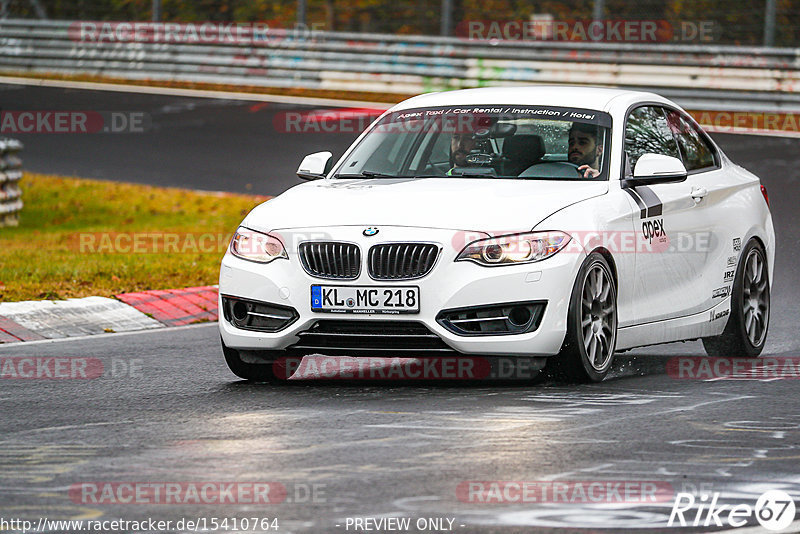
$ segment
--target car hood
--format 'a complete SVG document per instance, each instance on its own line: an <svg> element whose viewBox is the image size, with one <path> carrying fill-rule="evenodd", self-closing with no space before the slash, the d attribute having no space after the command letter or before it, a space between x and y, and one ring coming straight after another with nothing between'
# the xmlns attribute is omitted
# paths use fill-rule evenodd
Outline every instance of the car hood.
<svg viewBox="0 0 800 534"><path fill-rule="evenodd" d="M608 182L449 178L412 179L322 180L299 185L255 208L242 223L251 229L265 231L296 228L360 225L379 226L408 226L459 230L494 231L526 231L553 213L570 205L608 192Z"/></svg>

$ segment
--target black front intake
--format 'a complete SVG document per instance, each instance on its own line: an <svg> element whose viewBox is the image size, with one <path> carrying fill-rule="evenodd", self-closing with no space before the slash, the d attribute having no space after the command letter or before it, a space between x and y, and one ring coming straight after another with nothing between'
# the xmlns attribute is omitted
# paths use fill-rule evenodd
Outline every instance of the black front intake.
<svg viewBox="0 0 800 534"><path fill-rule="evenodd" d="M533 302L522 302L444 310L437 317L437 322L455 334L466 336L518 334L534 331L539 327L546 305L545 301L537 301Z"/></svg>
<svg viewBox="0 0 800 534"><path fill-rule="evenodd" d="M353 356L373 355L414 357L435 355L440 356L453 355L457 353L421 323L410 321L388 320L346 320L324 319L318 321L309 329L296 335L301 339L290 348L307 354L316 353L333 355L342 354Z"/></svg>
<svg viewBox="0 0 800 534"><path fill-rule="evenodd" d="M285 328L299 317L297 311L291 307L255 301L229 296L222 296L223 315L226 320L236 327L241 329L266 332L276 332Z"/></svg>

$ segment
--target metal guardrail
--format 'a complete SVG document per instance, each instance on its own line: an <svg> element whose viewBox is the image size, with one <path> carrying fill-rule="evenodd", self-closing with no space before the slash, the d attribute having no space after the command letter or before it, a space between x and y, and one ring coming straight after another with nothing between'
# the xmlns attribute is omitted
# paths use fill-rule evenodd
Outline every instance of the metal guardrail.
<svg viewBox="0 0 800 534"><path fill-rule="evenodd" d="M211 44L200 43L102 42L79 40L76 21L0 20L0 72L26 73L81 74L135 80L179 81L216 84L406 94L492 85L537 84L541 83L598 85L655 90L680 102L704 109L800 111L800 49L654 44L522 41L473 41L455 38L323 32L297 36L290 31L271 31L263 42Z"/></svg>
<svg viewBox="0 0 800 534"><path fill-rule="evenodd" d="M23 206L21 197L22 193L19 185L23 174L22 167L22 161L19 154L23 147L22 143L14 139L0 138L0 227L7 226L16 226L19 222L19 214Z"/></svg>

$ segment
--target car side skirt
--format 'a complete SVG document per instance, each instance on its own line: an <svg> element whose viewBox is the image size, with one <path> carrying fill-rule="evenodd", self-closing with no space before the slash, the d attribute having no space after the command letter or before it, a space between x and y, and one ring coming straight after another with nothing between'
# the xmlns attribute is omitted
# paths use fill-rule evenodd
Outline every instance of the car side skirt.
<svg viewBox="0 0 800 534"><path fill-rule="evenodd" d="M730 316L731 304L731 298L727 298L711 309L688 316L621 328L618 329L616 350L620 350L671 342L689 340L705 337L721 335Z"/></svg>

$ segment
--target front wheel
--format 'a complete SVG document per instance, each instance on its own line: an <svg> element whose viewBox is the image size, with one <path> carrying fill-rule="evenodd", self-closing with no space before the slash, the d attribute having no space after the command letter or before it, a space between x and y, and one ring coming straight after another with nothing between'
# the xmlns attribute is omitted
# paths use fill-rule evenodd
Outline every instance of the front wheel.
<svg viewBox="0 0 800 534"><path fill-rule="evenodd" d="M567 321L567 331L564 343L558 355L548 358L547 368L555 377L580 382L598 382L603 380L611 368L615 346L617 329L617 301L616 284L607 260L600 253L592 253L585 260L579 272L571 295Z"/></svg>
<svg viewBox="0 0 800 534"><path fill-rule="evenodd" d="M763 349L766 339L769 321L770 305L770 289L765 251L758 241L751 239L743 250L731 293L731 312L729 320L722 335L702 339L707 355L714 357L741 357L754 358L759 356Z"/></svg>

